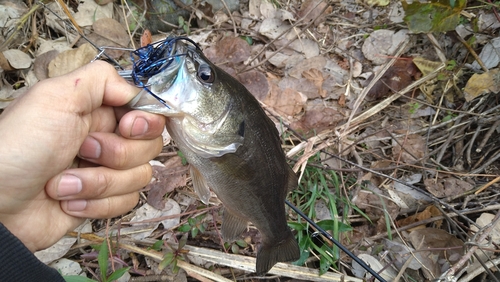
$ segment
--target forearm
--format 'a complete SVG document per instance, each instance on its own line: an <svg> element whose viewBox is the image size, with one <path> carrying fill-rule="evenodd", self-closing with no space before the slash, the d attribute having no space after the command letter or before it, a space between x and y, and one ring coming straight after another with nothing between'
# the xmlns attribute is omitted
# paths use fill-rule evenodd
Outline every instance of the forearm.
<svg viewBox="0 0 500 282"><path fill-rule="evenodd" d="M54 282L65 281L59 273L54 269L42 263L6 228L0 222L0 240L1 244L0 251L0 281L8 282L27 281Z"/></svg>

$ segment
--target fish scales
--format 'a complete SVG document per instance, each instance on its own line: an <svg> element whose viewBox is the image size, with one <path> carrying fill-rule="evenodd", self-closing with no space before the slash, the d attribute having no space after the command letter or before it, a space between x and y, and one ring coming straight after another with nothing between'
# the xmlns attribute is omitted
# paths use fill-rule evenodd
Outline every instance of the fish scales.
<svg viewBox="0 0 500 282"><path fill-rule="evenodd" d="M158 74L148 81L151 91L165 101L169 108L154 100L145 89L129 104L132 108L165 115L167 117L166 128L190 164L194 188L202 201L208 203L211 188L224 205L222 235L225 240L236 240L247 227L248 222L252 222L262 235L262 242L257 254L256 272L260 274L266 273L278 262L294 261L300 257L299 247L291 231L287 225L284 201L289 190L297 188L297 177L288 165L282 149L278 132L274 124L267 116L255 98L241 83L209 61L197 47L182 42L176 42L176 51L179 56L167 72Z"/></svg>

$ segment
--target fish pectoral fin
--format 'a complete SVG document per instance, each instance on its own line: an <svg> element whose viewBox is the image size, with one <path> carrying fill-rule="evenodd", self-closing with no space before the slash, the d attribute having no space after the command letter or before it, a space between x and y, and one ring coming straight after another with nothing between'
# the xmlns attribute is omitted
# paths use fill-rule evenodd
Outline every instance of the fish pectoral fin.
<svg viewBox="0 0 500 282"><path fill-rule="evenodd" d="M256 273L259 275L267 273L277 262L286 262L295 261L300 258L300 250L298 244L293 235L291 231L288 231L289 234L286 239L276 244L263 243L263 244L259 249L257 254L256 269Z"/></svg>
<svg viewBox="0 0 500 282"><path fill-rule="evenodd" d="M237 240L240 235L247 229L248 223L247 221L233 214L226 208L223 213L222 234L224 241L232 241Z"/></svg>
<svg viewBox="0 0 500 282"><path fill-rule="evenodd" d="M210 190L208 184L205 179L197 169L192 165L190 167L190 173L192 180L194 189L196 193L200 199L204 204L208 204L211 196Z"/></svg>

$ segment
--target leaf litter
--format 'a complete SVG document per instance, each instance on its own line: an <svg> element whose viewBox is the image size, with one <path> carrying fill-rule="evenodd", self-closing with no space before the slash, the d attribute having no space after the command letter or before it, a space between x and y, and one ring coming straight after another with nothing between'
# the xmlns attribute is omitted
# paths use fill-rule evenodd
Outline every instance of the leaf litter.
<svg viewBox="0 0 500 282"><path fill-rule="evenodd" d="M202 46L208 58L241 81L269 112L281 133L291 165L301 170L301 189L290 193L294 203L315 220L339 221L352 227L351 231L335 233L333 226L329 231L353 252L382 272L385 279L422 280L463 276L467 280L499 270L482 267L478 260L488 263L497 259L496 246L487 242L496 242L499 188L498 183L500 150L496 141L500 134L498 38L500 23L495 7L484 3L469 8L464 1L401 2L375 1L342 1L334 3L316 0L281 2L252 0L239 2L227 1L231 14L222 6L215 8L213 4L184 6L174 0L180 11L169 24L160 23L163 11L153 9L144 11L137 7L108 2L81 1L68 10L85 36L99 47L139 47L140 31L149 27L157 40L165 37L159 30L178 35L188 35ZM0 109L4 108L37 81L69 72L93 60L97 51L49 10L66 20L68 16L55 1L32 12L23 1L5 0L0 3L0 76ZM218 228L221 216L216 207L221 204L212 196L208 207L200 203L192 191L187 166L176 152L175 145L166 143L165 149L156 160L153 180L142 192L141 202L131 214L109 221L91 221L95 236L118 234L122 239L138 239L137 247L150 248L157 240L165 240L159 250L169 254L168 244L177 244L182 233L176 229L187 224L191 232L205 223L207 229L188 239L188 245L223 250ZM339 267L324 260L334 252L320 252L326 245L300 241L301 246L312 255L303 266L323 271ZM144 251L139 259L128 259L135 267L134 275L148 276L162 274L153 263L154 254ZM260 237L251 226L242 237L250 244L232 250L248 256L254 255ZM219 277L244 278L246 272L235 269L229 275L226 267L214 261L197 261L197 267L216 267ZM342 269L353 280L369 277L345 255L341 253ZM127 67L130 61L127 51L106 49L107 53ZM204 276L179 260L178 264L190 271L178 273L185 279ZM77 261L81 254L67 253L69 243L54 256ZM308 228L295 230L299 239L311 236ZM22 18L28 13L35 13L41 25L34 25L31 18ZM289 222L297 222L297 216L289 212ZM93 252L90 243L83 243L86 252ZM315 182L318 172L325 174ZM123 259L127 260L127 252L122 252ZM279 272L285 280L287 272ZM466 245L471 240L476 246Z"/></svg>

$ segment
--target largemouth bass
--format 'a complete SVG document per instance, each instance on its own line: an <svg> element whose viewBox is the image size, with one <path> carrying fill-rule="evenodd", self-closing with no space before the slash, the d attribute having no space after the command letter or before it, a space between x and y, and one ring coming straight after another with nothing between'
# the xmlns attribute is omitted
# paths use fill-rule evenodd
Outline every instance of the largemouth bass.
<svg viewBox="0 0 500 282"><path fill-rule="evenodd" d="M269 119L252 94L237 80L210 62L196 45L175 39L165 50L170 61L161 66L157 66L161 71L147 80L147 88L128 104L132 108L168 116L166 124L167 130L190 164L194 189L204 203L208 203L211 188L224 205L222 236L227 241L236 240L247 227L248 222L252 222L262 235L262 241L257 253L256 272L260 274L266 273L278 262L293 261L299 259L300 253L298 245L287 223L284 202L287 192L297 187L297 177L288 165L281 147L279 135L274 123Z"/></svg>

